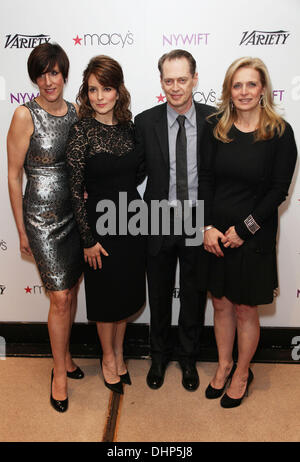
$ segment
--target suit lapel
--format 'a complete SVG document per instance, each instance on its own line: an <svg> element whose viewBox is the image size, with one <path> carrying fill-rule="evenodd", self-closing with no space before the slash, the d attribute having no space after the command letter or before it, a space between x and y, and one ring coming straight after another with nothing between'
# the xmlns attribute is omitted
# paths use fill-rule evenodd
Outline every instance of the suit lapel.
<svg viewBox="0 0 300 462"><path fill-rule="evenodd" d="M163 108L162 109L154 124L155 128L155 132L157 137L159 146L161 150L162 156L165 162L168 169L169 169L169 150L168 133L167 112L167 108L166 103L161 106Z"/></svg>

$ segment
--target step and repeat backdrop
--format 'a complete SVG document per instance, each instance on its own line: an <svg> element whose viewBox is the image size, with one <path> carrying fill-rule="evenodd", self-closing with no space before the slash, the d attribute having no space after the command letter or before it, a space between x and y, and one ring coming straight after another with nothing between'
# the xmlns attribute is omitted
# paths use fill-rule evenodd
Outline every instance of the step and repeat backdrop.
<svg viewBox="0 0 300 462"><path fill-rule="evenodd" d="M7 182L6 136L13 113L17 106L38 96L38 90L30 81L27 75L27 59L33 47L44 42L57 42L66 50L71 64L69 77L65 90L65 99L74 102L81 83L82 73L90 58L99 54L109 55L118 60L123 67L126 85L132 96L132 111L134 115L145 109L165 102L165 97L160 85L157 61L162 54L176 48L188 49L196 59L199 81L193 97L198 102L213 105L218 101L225 72L232 61L241 56L258 56L266 63L272 79L274 99L280 112L291 124L294 129L298 147L300 139L300 0L262 0L258 1L238 0L187 0L183 1L173 0L86 0L82 2L71 0L52 0L48 5L36 0L7 0L0 3L0 149L1 154L0 189L0 322L47 322L49 302L33 261L20 256L18 237L9 202ZM280 221L278 255L280 292L274 304L260 307L260 317L262 326L291 327L300 326L300 179L297 166L289 198L280 208ZM82 282L80 288L76 322L86 322L84 287ZM177 324L179 301L179 289L177 281L174 290L174 307L173 324ZM135 322L140 323L150 322L148 303ZM213 325L213 310L209 299L206 312L206 325Z"/></svg>

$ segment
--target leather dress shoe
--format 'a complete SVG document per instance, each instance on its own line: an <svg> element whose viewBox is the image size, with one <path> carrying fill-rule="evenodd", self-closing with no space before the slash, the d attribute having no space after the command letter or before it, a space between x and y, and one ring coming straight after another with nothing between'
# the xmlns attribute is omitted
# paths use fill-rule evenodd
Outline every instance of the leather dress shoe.
<svg viewBox="0 0 300 462"><path fill-rule="evenodd" d="M67 377L69 378L76 379L80 379L84 378L84 373L78 366L74 371L70 372L67 371Z"/></svg>
<svg viewBox="0 0 300 462"><path fill-rule="evenodd" d="M68 407L68 398L67 398L64 400L57 400L53 398L52 391L52 386L54 374L53 369L52 370L51 376L50 395L50 402L52 406L57 412L61 412L62 413L67 411Z"/></svg>
<svg viewBox="0 0 300 462"><path fill-rule="evenodd" d="M163 385L165 373L167 366L167 362L162 362L152 361L152 364L147 375L146 381L147 381L148 386L152 389L158 389Z"/></svg>
<svg viewBox="0 0 300 462"><path fill-rule="evenodd" d="M182 384L185 389L189 391L195 391L199 386L199 378L195 363L191 362L187 362L187 363L180 364L182 371Z"/></svg>

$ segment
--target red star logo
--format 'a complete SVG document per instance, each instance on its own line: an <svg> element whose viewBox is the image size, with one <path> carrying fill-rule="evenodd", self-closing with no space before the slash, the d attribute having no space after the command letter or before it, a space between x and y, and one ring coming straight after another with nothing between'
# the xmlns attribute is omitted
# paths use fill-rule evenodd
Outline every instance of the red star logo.
<svg viewBox="0 0 300 462"><path fill-rule="evenodd" d="M163 103L165 98L167 98L165 96L160 93L160 94L161 95L157 96L156 97L158 101L156 102L158 103L162 102Z"/></svg>
<svg viewBox="0 0 300 462"><path fill-rule="evenodd" d="M75 43L73 44L76 45L78 44L81 45L81 42L82 38L79 38L78 33L77 36L74 38L73 39Z"/></svg>
<svg viewBox="0 0 300 462"><path fill-rule="evenodd" d="M31 293L32 287L31 289L28 285L25 289L24 287L25 292L27 293Z"/></svg>

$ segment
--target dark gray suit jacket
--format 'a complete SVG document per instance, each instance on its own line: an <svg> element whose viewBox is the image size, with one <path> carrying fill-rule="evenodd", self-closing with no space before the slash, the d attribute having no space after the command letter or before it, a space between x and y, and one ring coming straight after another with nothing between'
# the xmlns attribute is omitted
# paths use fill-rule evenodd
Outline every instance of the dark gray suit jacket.
<svg viewBox="0 0 300 462"><path fill-rule="evenodd" d="M167 115L167 102L147 110L139 114L135 118L136 148L141 164L141 178L144 174L148 177L144 197L145 202L150 205L151 200L168 200L169 188L169 176L170 172ZM200 141L205 119L209 115L214 112L215 108L195 102L197 129L197 154L198 174L200 167ZM155 255L159 252L162 242L162 236L150 236L148 240L148 249L151 254Z"/></svg>

